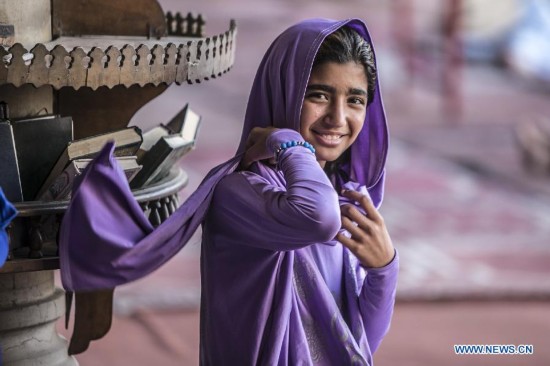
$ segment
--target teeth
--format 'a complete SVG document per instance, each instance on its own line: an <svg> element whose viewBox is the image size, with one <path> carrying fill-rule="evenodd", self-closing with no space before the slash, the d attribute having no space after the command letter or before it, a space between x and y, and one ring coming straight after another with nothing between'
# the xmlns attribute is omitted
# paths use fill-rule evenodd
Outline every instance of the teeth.
<svg viewBox="0 0 550 366"><path fill-rule="evenodd" d="M324 135L320 135L325 139L330 140L336 140L341 138L341 136L339 135L330 135L322 134Z"/></svg>

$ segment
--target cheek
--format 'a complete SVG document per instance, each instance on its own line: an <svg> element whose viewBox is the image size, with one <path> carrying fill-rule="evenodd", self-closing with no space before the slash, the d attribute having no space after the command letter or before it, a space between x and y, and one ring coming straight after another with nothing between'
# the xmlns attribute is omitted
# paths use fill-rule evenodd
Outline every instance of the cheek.
<svg viewBox="0 0 550 366"><path fill-rule="evenodd" d="M304 106L301 113L300 124L300 131L302 134L306 133L316 120L317 118L318 113L315 112L315 108L309 107L311 106L304 105Z"/></svg>
<svg viewBox="0 0 550 366"><path fill-rule="evenodd" d="M300 122L299 131L302 136L305 136L305 134L307 131L307 123L306 121L307 119L303 112L300 119Z"/></svg>
<svg viewBox="0 0 550 366"><path fill-rule="evenodd" d="M364 117L364 113L362 116L358 116L358 118L353 121L350 125L351 125L352 133L354 137L354 140L358 136L364 126L365 122L364 121L365 115Z"/></svg>

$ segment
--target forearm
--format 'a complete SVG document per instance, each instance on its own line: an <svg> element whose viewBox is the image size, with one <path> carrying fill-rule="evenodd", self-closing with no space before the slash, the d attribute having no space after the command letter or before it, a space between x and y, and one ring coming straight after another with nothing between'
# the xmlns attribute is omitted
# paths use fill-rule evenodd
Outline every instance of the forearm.
<svg viewBox="0 0 550 366"><path fill-rule="evenodd" d="M253 165L251 170L233 174L225 178L217 188L212 209L212 217L217 229L229 237L239 238L242 243L273 250L291 250L317 242L323 242L333 239L340 227L339 205L336 192L315 158L314 154L306 148L298 146L283 150L279 155L278 168L283 172L284 180L270 168L262 164ZM280 130L273 133L267 142L272 149L281 143L302 137L296 132L289 130Z"/></svg>
<svg viewBox="0 0 550 366"><path fill-rule="evenodd" d="M340 225L338 197L330 181L316 160L315 155L306 148L299 146L283 149L279 154L277 162L278 168L283 172L286 183L286 193L278 197L276 201L270 203L274 217L289 226L300 227L308 231L315 230L324 232L326 237L319 241L327 241L333 239ZM304 140L300 134L291 130L280 130L271 134L266 144L272 149L284 142Z"/></svg>

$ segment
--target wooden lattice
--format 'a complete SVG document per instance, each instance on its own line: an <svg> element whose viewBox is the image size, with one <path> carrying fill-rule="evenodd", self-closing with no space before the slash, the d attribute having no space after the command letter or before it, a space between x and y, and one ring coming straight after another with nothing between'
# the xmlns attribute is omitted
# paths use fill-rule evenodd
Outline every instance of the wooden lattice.
<svg viewBox="0 0 550 366"><path fill-rule="evenodd" d="M196 83L220 76L229 70L234 63L236 30L235 22L231 21L229 30L217 36L187 40L182 39L180 44L172 41L145 40L138 45L127 44L123 46L107 45L95 46L88 50L82 45L69 50L61 43L49 48L47 44L36 44L29 52L19 42L8 48L0 46L0 85L7 83L18 87L24 84L31 84L37 87L50 85L57 89L64 87L72 87L76 89L86 86L94 90L102 86L111 88L117 85L131 86L136 84L142 86L147 84ZM202 16L190 27L195 32L202 32Z"/></svg>

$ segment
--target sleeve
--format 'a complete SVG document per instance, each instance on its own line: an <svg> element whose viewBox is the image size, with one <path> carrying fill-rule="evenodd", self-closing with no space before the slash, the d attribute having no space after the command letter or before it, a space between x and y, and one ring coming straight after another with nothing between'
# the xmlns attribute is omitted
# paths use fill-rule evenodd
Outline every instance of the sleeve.
<svg viewBox="0 0 550 366"><path fill-rule="evenodd" d="M276 178L269 179L253 172L242 172L231 174L224 178L216 188L213 199L210 224L215 226L215 231L238 243L275 251L297 249L310 244L327 242L335 237L341 225L338 198L335 190L313 154L306 148L298 146L286 149L280 152L278 158L278 166L284 175L287 186L283 188L271 182ZM273 132L267 140L268 148L273 152L280 143L292 140L303 141L301 135L295 131L283 129Z"/></svg>
<svg viewBox="0 0 550 366"><path fill-rule="evenodd" d="M397 250L393 259L386 267L367 269L367 273L359 298L359 305L365 328L365 332L372 352L373 353L377 350L383 338L389 330L394 307L399 267L399 258Z"/></svg>
<svg viewBox="0 0 550 366"><path fill-rule="evenodd" d="M9 241L6 229L10 222L14 219L17 214L17 210L15 208L8 200L5 196L1 187L0 188L0 267L2 267L7 259L9 248Z"/></svg>

